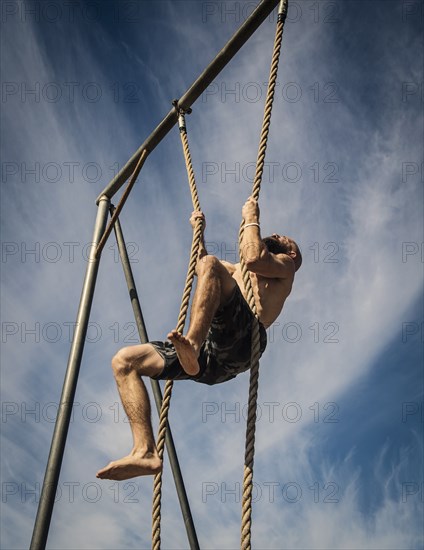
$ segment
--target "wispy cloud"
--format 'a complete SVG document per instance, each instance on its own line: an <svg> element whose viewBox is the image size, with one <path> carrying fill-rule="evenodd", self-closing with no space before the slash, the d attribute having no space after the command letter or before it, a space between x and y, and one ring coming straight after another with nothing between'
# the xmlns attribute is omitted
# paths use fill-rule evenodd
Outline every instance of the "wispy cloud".
<svg viewBox="0 0 424 550"><path fill-rule="evenodd" d="M421 296L422 197L420 175L422 109L413 96L402 102L402 83L419 78L417 55L398 47L408 33L413 44L417 36L407 22L396 35L392 22L369 5L372 23L352 17L353 2L342 6L337 25L316 21L315 3L303 3L301 19L287 24L261 200L262 232L280 231L294 236L303 248L304 262L282 316L268 331L269 345L261 363L253 543L262 548L419 548L423 538L419 527L422 448L417 427L401 438L384 421L390 411L372 410L373 389L364 384L378 367L388 377L389 351L396 347L402 364L390 372L394 382L385 385L388 396L401 411L401 398L416 403L419 374L407 380L401 394L397 386L403 369L418 373L419 338L400 348L402 322L421 323L411 312ZM35 496L41 483L85 268L95 211L95 198L119 165L126 161L199 71L210 61L240 22L222 15L227 3L212 4L218 10L206 18L205 3L160 3L150 12L149 3L139 3L137 23L122 19L120 32L111 33L105 13L87 29L84 16L71 23L65 17L56 25L13 14L4 24L2 62L11 95L3 98L3 138L2 223L2 335L3 339L2 394L2 508L3 548L27 547L36 511ZM152 479L136 479L127 484L99 483L93 473L108 460L129 451L130 435L108 363L118 348L137 342L132 312L112 239L103 255L86 347L49 541L51 548L132 548L149 546ZM207 217L207 240L218 257L234 255L242 204L250 192L273 36L273 23L268 20L199 100L187 122L201 201ZM176 384L170 418L202 548L238 547L245 415L248 374L214 389L191 383ZM176 130L152 154L121 218L151 339L160 339L176 322L191 238L188 220L191 208L179 140ZM163 547L185 548L187 543L168 464L165 468ZM375 451L355 444L366 427L358 424L364 413L370 416L367 437L375 439L388 429L388 436ZM43 86L64 93L60 101L52 102L43 97ZM40 102L20 92L40 82ZM77 81L75 101L70 101L65 82ZM355 411L350 400L364 398L366 412ZM360 46L375 41L367 64ZM335 448L343 426L352 431L343 435L343 450ZM97 89L102 94L98 101L87 100ZM379 498L367 499L371 489Z"/></svg>

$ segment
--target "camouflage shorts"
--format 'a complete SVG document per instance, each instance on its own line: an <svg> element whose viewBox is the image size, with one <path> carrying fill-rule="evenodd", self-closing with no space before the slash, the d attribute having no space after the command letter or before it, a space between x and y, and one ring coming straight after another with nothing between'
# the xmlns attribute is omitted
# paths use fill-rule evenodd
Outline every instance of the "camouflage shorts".
<svg viewBox="0 0 424 550"><path fill-rule="evenodd" d="M191 376L185 373L180 364L172 342L160 342L156 341L150 342L163 358L165 362L165 366L162 372L153 378L157 380L190 380L211 385L221 383L234 378L239 374L250 368L251 352L252 325L257 322L249 306L237 285L230 299L224 307L219 309L212 321L206 340L201 349L199 358L200 372L195 376ZM259 322L260 336L260 348L261 356L265 349L267 341L266 331L263 325Z"/></svg>

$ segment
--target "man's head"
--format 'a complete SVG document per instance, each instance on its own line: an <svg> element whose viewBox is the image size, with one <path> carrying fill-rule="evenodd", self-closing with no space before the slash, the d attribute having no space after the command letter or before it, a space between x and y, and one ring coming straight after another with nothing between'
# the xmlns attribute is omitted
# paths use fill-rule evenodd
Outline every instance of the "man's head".
<svg viewBox="0 0 424 550"><path fill-rule="evenodd" d="M270 252L274 254L279 254L283 253L289 256L293 259L295 266L295 272L299 269L302 263L302 256L299 247L295 241L290 238L286 236L281 236L277 234L273 234L272 236L266 237L262 239L268 250Z"/></svg>

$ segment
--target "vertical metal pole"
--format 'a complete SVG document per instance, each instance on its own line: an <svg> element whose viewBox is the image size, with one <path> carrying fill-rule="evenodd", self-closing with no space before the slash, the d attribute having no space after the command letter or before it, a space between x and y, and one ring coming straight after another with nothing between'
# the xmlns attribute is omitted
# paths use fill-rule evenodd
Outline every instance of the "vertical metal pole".
<svg viewBox="0 0 424 550"><path fill-rule="evenodd" d="M99 202L93 237L91 250L82 291L76 323L76 328L72 343L56 421L39 504L30 547L31 550L44 550L47 540L60 472L66 441L84 346L96 281L100 258L95 259L95 251L98 243L105 229L108 214L109 202L108 197L102 197Z"/></svg>
<svg viewBox="0 0 424 550"><path fill-rule="evenodd" d="M185 526L191 550L199 550L199 545L184 483L170 427L168 423L165 440L169 459L179 500ZM118 245L119 252L127 284L135 318L141 342L148 343L148 337L138 297L134 279L119 219L117 219L114 225L114 229ZM158 381L151 379L151 383L155 401L159 415L162 403L162 392Z"/></svg>

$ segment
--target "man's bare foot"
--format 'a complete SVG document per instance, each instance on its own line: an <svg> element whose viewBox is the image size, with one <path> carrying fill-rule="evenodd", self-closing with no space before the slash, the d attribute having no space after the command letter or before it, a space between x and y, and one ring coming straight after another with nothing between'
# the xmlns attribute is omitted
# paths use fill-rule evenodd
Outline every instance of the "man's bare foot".
<svg viewBox="0 0 424 550"><path fill-rule="evenodd" d="M177 331L173 330L167 336L174 346L181 365L186 373L192 376L198 374L200 370L197 351L191 342L187 338Z"/></svg>
<svg viewBox="0 0 424 550"><path fill-rule="evenodd" d="M155 475L161 470L162 466L160 458L156 456L142 457L138 456L135 454L131 454L121 459L109 463L109 465L97 472L96 477L101 479L124 480L139 476L150 475Z"/></svg>

